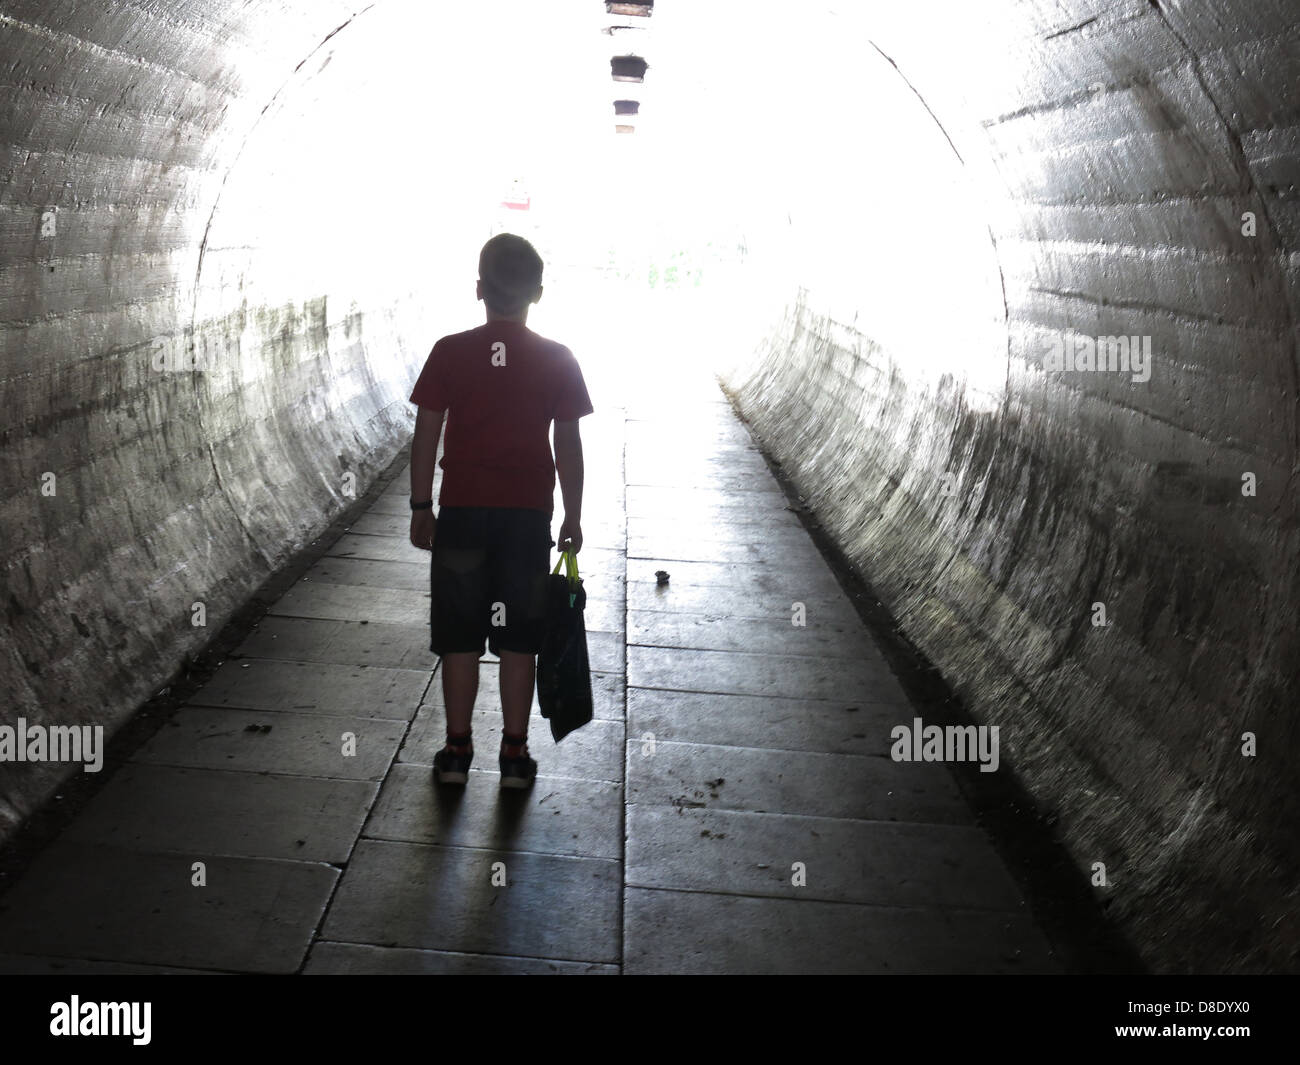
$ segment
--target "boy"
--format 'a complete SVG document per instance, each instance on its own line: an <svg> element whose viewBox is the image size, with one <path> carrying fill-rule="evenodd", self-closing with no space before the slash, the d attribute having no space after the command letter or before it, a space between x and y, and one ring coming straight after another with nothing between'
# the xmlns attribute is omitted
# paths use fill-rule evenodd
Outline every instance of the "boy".
<svg viewBox="0 0 1300 1065"><path fill-rule="evenodd" d="M447 745L434 756L434 779L441 784L465 784L472 757L471 715L478 689L478 662L485 644L500 657L500 687L504 723L499 762L502 788L529 788L538 766L528 753L527 731L535 681L535 666L544 631L553 493L558 472L565 514L559 532L559 550L580 550L583 459L578 420L593 410L579 365L569 349L526 328L528 308L542 297L542 260L528 240L502 233L483 245L476 293L486 306L486 325L440 339L432 349L409 400L419 406L411 454L411 543L432 553L431 651L441 656ZM438 516L433 518L432 484L444 414L446 422ZM554 420L554 459L547 437Z"/></svg>

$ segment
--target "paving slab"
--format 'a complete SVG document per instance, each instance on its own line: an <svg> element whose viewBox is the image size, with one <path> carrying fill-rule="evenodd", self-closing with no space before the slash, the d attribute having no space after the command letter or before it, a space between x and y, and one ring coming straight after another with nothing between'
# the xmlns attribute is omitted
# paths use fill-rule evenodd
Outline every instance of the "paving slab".
<svg viewBox="0 0 1300 1065"><path fill-rule="evenodd" d="M698 585L675 576L677 563L665 559L651 563L644 560L629 560L629 577L626 587L626 604L631 610L652 610L701 615L717 615L735 618L757 618L790 622L794 615L794 603L803 603L805 617L812 622L852 625L860 620L852 605L840 593L833 596L792 595L787 591L772 592L734 588L721 584ZM669 584L659 585L654 575L655 569L662 569L669 574Z"/></svg>
<svg viewBox="0 0 1300 1065"><path fill-rule="evenodd" d="M409 460L405 467L392 479L388 485L380 494L380 498L393 499L405 502L409 501L410 493ZM441 487L442 471L440 467L435 467L435 476L434 480L435 490L433 498L436 500Z"/></svg>
<svg viewBox="0 0 1300 1065"><path fill-rule="evenodd" d="M820 817L971 825L974 820L945 766L932 763L899 763L876 757L658 741L651 745L633 737L627 748L627 802L669 806L698 803L701 808L755 812L773 812Z"/></svg>
<svg viewBox="0 0 1300 1065"><path fill-rule="evenodd" d="M790 620L792 602L841 597L843 593L838 583L824 564L808 555L799 566L781 559L752 563L723 563L676 560L670 568L667 558L653 559L634 558L628 561L628 581L648 581L657 579L657 571L661 569L670 573L670 582L692 587L713 586L759 595L781 596L786 599L786 621Z"/></svg>
<svg viewBox="0 0 1300 1065"><path fill-rule="evenodd" d="M800 527L796 515L785 508L786 500L784 494L774 486L769 491L725 492L699 488L673 488L654 486L630 486L627 495L627 512L630 531L635 531L636 520L641 517L655 519L676 518L688 528L694 523L712 523L727 522Z"/></svg>
<svg viewBox="0 0 1300 1065"><path fill-rule="evenodd" d="M509 954L573 961L617 963L619 954L621 881L618 862L596 859L361 840L341 882L321 932L322 939L375 945L487 954ZM503 873L505 886L493 886L493 876Z"/></svg>
<svg viewBox="0 0 1300 1065"><path fill-rule="evenodd" d="M1023 915L998 912L902 908L631 888L625 893L625 974L1057 974L1061 970L1030 919Z"/></svg>
<svg viewBox="0 0 1300 1065"><path fill-rule="evenodd" d="M0 975L15 976L29 975L38 976L52 975L101 976L160 975L223 975L215 970L194 969L164 966L139 965L119 962L16 954L0 954Z"/></svg>
<svg viewBox="0 0 1300 1065"><path fill-rule="evenodd" d="M757 455L737 454L730 461L718 459L705 463L678 464L647 449L639 459L627 463L627 486L632 487L662 487L739 492L761 492L770 496L779 489L774 485L764 462Z"/></svg>
<svg viewBox="0 0 1300 1065"><path fill-rule="evenodd" d="M515 792L500 790L494 749L484 763L491 771L471 770L465 789L434 787L430 765L403 763L393 767L365 830L365 838L486 849L502 853L516 851L622 860L623 793L620 783L539 777L531 790Z"/></svg>
<svg viewBox="0 0 1300 1065"><path fill-rule="evenodd" d="M357 518L347 531L350 536L370 535L380 537L400 539L404 543L408 543L410 526L409 515L390 514L368 511ZM371 557L366 554L361 557Z"/></svg>
<svg viewBox="0 0 1300 1065"><path fill-rule="evenodd" d="M630 686L678 690L818 699L841 699L854 706L857 700L898 703L901 720L911 722L909 704L896 679L886 667L871 662L800 656L632 646L628 648L628 681Z"/></svg>
<svg viewBox="0 0 1300 1065"><path fill-rule="evenodd" d="M588 549L597 550L621 550L626 544L626 528L600 527L590 528L585 522L583 526L584 545L579 555L580 576L586 576L582 563L582 558ZM558 555L552 554L551 562L552 568Z"/></svg>
<svg viewBox="0 0 1300 1065"><path fill-rule="evenodd" d="M739 564L744 566L765 565L784 566L788 565L809 566L820 557L802 530L765 531L746 538L720 539L692 529L689 535L679 530L647 533L638 526L636 533L628 539L628 557L635 563L644 560L659 560Z"/></svg>
<svg viewBox="0 0 1300 1065"><path fill-rule="evenodd" d="M584 526L584 544L577 556L579 566L580 576L584 577L589 573L623 575L625 570L626 552L621 544L616 547L610 546L588 545L586 541L586 531ZM552 551L552 567L558 561L559 555Z"/></svg>
<svg viewBox="0 0 1300 1065"><path fill-rule="evenodd" d="M706 744L728 744L742 737L747 745L781 750L822 752L888 757L892 743L888 730L898 723L899 708L895 703L875 704L858 700L817 700L627 688L628 741L640 741L648 735L660 740Z"/></svg>
<svg viewBox="0 0 1300 1065"><path fill-rule="evenodd" d="M188 706L182 709L129 760L136 763L353 780L382 780L408 727L404 721L310 714L293 711L273 712ZM348 754L348 736L354 737L354 753Z"/></svg>
<svg viewBox="0 0 1300 1065"><path fill-rule="evenodd" d="M0 901L0 952L191 968L210 968L245 972L292 973L300 967L339 875L335 868L321 863L135 851L116 847L57 842L39 856L21 880ZM193 886L192 862L206 863L206 886Z"/></svg>
<svg viewBox="0 0 1300 1065"><path fill-rule="evenodd" d="M278 858L345 864L380 788L374 782L125 764L62 835L65 840L151 851L173 851L204 855Z"/></svg>
<svg viewBox="0 0 1300 1065"><path fill-rule="evenodd" d="M658 447L642 442L625 451L623 459L626 487L657 487L719 489L725 491L770 490L772 482L767 465L759 451L733 445L716 451L701 452L690 447Z"/></svg>
<svg viewBox="0 0 1300 1065"><path fill-rule="evenodd" d="M584 514L582 525L584 541L579 557L589 549L622 550L625 545L626 523L626 512L621 500L607 500L601 508ZM552 529L552 535L558 532L558 523Z"/></svg>
<svg viewBox="0 0 1300 1065"><path fill-rule="evenodd" d="M628 521L628 557L661 557L662 552L645 549L641 541L670 545L677 540L704 543L732 543L771 547L775 555L793 546L807 546L810 542L808 531L797 521L726 523L693 522L688 525L670 515L662 517L638 516Z"/></svg>
<svg viewBox="0 0 1300 1065"><path fill-rule="evenodd" d="M396 516L403 517L409 522L410 514L409 483L407 494L384 494L378 497L370 509L370 513L386 514Z"/></svg>
<svg viewBox="0 0 1300 1065"><path fill-rule="evenodd" d="M269 615L301 618L389 624L410 627L428 627L431 609L430 592L330 583L316 581L297 583L268 610Z"/></svg>
<svg viewBox="0 0 1300 1065"><path fill-rule="evenodd" d="M257 658L432 671L437 658L429 649L430 632L428 623L419 626L395 625L386 623L266 616L238 647L230 658Z"/></svg>
<svg viewBox="0 0 1300 1065"><path fill-rule="evenodd" d="M621 565L618 571L591 572L580 568L580 577L587 595L587 615L591 615L594 607L598 604L607 602L617 609L624 608L626 600L626 579L625 570ZM623 631L623 622L619 619L616 625L597 625L588 620L587 624L588 630Z"/></svg>
<svg viewBox="0 0 1300 1065"><path fill-rule="evenodd" d="M884 666L885 661L860 624L849 623L839 619L803 618L805 625L793 624L794 612L781 619L735 618L720 614L687 614L633 609L628 612L628 644L643 646L796 655L829 659L838 658L871 661Z"/></svg>
<svg viewBox="0 0 1300 1065"><path fill-rule="evenodd" d="M637 422L624 448L624 465L643 470L646 463L661 462L670 468L676 468L668 455L685 455L682 465L686 470L697 469L703 463L726 463L728 459L746 465L762 460L762 454L742 426L739 437L735 430L712 422L698 426L689 426L683 418L676 426L655 422Z"/></svg>
<svg viewBox="0 0 1300 1065"><path fill-rule="evenodd" d="M586 633L589 667L593 672L622 673L625 665L626 641L621 631L604 631L588 628Z"/></svg>
<svg viewBox="0 0 1300 1065"><path fill-rule="evenodd" d="M722 414L715 409L702 413L698 424L673 426L674 432L662 432L667 427L663 421L635 421L634 437L624 443L623 462L628 484L642 483L636 479L636 473L645 472L647 466L659 466L672 470L690 470L701 467L716 468L718 473L725 473L728 468L751 470L767 475L767 468L760 450L749 440L741 442L733 438L735 426L728 421L727 412ZM717 446L704 448L700 446L701 440L717 440Z"/></svg>
<svg viewBox="0 0 1300 1065"><path fill-rule="evenodd" d="M725 446L756 449L754 441L747 428L727 410L726 415L695 411L692 418L670 418L648 415L642 411L629 410L624 433L626 451L633 452L638 449L664 446L665 440L680 448L694 447L699 451Z"/></svg>
<svg viewBox="0 0 1300 1065"><path fill-rule="evenodd" d="M950 907L1017 911L1021 904L1020 894L981 829L960 826L882 822L664 806L632 804L627 807L626 881L629 886L673 888L736 894L897 906ZM796 884L795 863L805 866L806 884Z"/></svg>
<svg viewBox="0 0 1300 1065"><path fill-rule="evenodd" d="M297 710L323 714L403 720L412 719L431 681L431 671L252 658L226 660L190 702L194 705L269 710Z"/></svg>
<svg viewBox="0 0 1300 1065"><path fill-rule="evenodd" d="M326 558L352 558L368 560L395 562L423 566L425 573L425 584L427 588L431 558L430 553L415 547L409 540L409 514L404 516L369 515L376 518L388 518L400 532L392 535L376 535L357 529L355 525L352 530L334 543L325 553ZM403 583L396 587L408 587Z"/></svg>
<svg viewBox="0 0 1300 1065"><path fill-rule="evenodd" d="M431 580L429 556L402 561L385 561L368 558L340 557L329 555L317 562L303 577L304 581L389 589L400 589L418 593L429 591ZM416 549L407 545L412 553L423 554ZM390 542L369 538L373 542Z"/></svg>
<svg viewBox="0 0 1300 1065"><path fill-rule="evenodd" d="M358 944L319 942L313 947L303 972L308 975L618 975L618 965L562 961L501 955L472 954L402 948L387 948Z"/></svg>

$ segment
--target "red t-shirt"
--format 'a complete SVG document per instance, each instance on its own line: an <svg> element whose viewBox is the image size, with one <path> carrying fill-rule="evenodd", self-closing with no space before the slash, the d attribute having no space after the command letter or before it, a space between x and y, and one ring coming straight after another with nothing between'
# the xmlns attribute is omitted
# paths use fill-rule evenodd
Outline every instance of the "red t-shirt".
<svg viewBox="0 0 1300 1065"><path fill-rule="evenodd" d="M434 411L446 411L440 504L451 506L516 507L551 511L555 484L555 468L549 437L551 421L573 421L594 412L579 365L568 347L540 336L519 322L495 321L468 331L443 337L434 346L415 385L409 401Z"/></svg>

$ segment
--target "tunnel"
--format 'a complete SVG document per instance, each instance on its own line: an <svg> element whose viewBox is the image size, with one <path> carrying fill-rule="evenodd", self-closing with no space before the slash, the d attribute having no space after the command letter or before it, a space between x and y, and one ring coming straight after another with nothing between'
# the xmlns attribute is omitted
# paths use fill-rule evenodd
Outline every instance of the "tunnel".
<svg viewBox="0 0 1300 1065"><path fill-rule="evenodd" d="M697 469L771 507L774 551L736 580L801 560L801 530L944 695L880 721L946 720L999 730L1003 777L1085 901L1145 970L1164 973L1271 973L1297 968L1297 673L1300 249L1300 7L1291 0L986 0L979 3L430 3L413 0L0 0L4 84L0 291L4 723L14 728L102 727L110 755L102 783L70 762L8 755L0 769L0 832L12 847L81 788L110 787L133 766L121 743L289 566L387 492L401 521L415 408L407 398L434 340L478 321L473 273L480 244L495 231L529 235L547 263L535 328L568 343L582 364L610 444L588 447L590 509L626 490L627 507L671 489L674 469ZM710 521L667 494L645 537L611 517L599 545L630 605L622 635L591 645L626 681L619 745L630 774L647 730L632 719L635 689L673 690L706 721L712 684L636 678L662 661L633 638L632 591L664 569L674 594L688 596L692 557L672 554L673 522ZM112 961L32 934L0 934L9 972L51 956ZM637 899L652 899L657 858L613 851L606 877L642 866ZM712 920L750 920L751 895L717 888ZM725 630L732 600L720 593L691 616ZM11 912L28 904L26 866L6 876ZM792 967L855 969L855 959L781 958ZM875 650L827 663L848 677ZM601 964L631 968L632 940ZM819 609L814 585L783 599ZM960 967L939 949L932 968Z"/></svg>

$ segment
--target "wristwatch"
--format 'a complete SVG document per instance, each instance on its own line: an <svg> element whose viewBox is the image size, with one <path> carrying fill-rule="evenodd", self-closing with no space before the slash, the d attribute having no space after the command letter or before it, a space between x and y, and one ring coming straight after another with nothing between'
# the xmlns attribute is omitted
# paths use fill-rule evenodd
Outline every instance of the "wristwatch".
<svg viewBox="0 0 1300 1065"><path fill-rule="evenodd" d="M424 502L418 503L414 501L410 501L410 507L412 511L432 509L434 504L432 499Z"/></svg>

